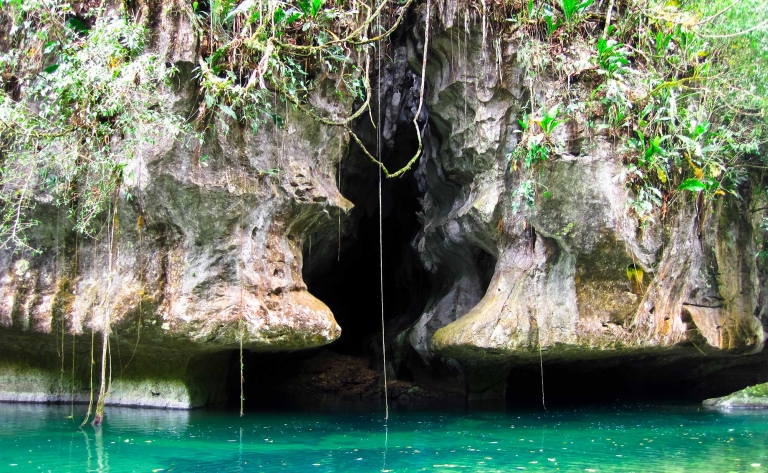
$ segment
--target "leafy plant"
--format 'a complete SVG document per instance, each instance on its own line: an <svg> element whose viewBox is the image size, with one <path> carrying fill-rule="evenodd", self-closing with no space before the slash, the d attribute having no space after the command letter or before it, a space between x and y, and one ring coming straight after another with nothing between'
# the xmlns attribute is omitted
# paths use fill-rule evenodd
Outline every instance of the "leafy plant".
<svg viewBox="0 0 768 473"><path fill-rule="evenodd" d="M658 31L655 37L655 52L657 56L662 57L665 55L670 46L673 36L672 34L663 32L664 31Z"/></svg>
<svg viewBox="0 0 768 473"><path fill-rule="evenodd" d="M547 36L551 37L558 28L563 25L563 19L556 18L554 10L548 5L545 5L544 10L544 16L547 32Z"/></svg>
<svg viewBox="0 0 768 473"><path fill-rule="evenodd" d="M670 139L668 136L661 137L657 136L647 140L642 132L637 131L638 139L629 139L629 146L641 152L637 158L639 166L649 172L653 172L661 183L667 183L669 174L669 152L662 147L662 141Z"/></svg>
<svg viewBox="0 0 768 473"><path fill-rule="evenodd" d="M518 163L522 164L523 171L527 174L518 187L512 194L512 211L516 213L524 202L528 207L533 207L535 199L535 189L541 185L535 178L535 172L538 164L546 162L552 154L561 152L553 141L551 135L565 120L557 120L560 113L560 106L557 104L549 109L542 110L540 119L532 120L527 113L523 113L522 118L518 120L522 135L520 141L511 157L513 171L518 171ZM549 191L545 191L544 195L549 198ZM530 127L534 123L539 127Z"/></svg>
<svg viewBox="0 0 768 473"><path fill-rule="evenodd" d="M563 124L567 120L556 120L560 112L559 104L557 104L550 109L542 112L542 118L537 121L546 136L549 137L552 133L559 125Z"/></svg>
<svg viewBox="0 0 768 473"><path fill-rule="evenodd" d="M302 12L305 17L315 17L324 3L323 0L298 0L297 3Z"/></svg>
<svg viewBox="0 0 768 473"><path fill-rule="evenodd" d="M597 51L596 62L600 73L610 77L616 74L621 74L624 70L630 64L628 59L629 54L624 45L613 39L607 39L600 37L597 42Z"/></svg>
<svg viewBox="0 0 768 473"><path fill-rule="evenodd" d="M630 198L629 203L630 208L634 211L640 221L644 223L653 220L653 212L654 208L662 205L663 196L662 191L653 185L645 184L639 188L634 198Z"/></svg>
<svg viewBox="0 0 768 473"><path fill-rule="evenodd" d="M98 16L89 28L83 30L85 23L51 22L20 40L35 44L43 40L45 65L43 72L23 78L24 90L37 105L33 108L0 90L0 154L3 158L0 174L0 197L2 204L2 219L0 223L0 247L26 248L25 230L36 223L31 216L38 194L47 193L54 204L68 208L74 229L89 236L95 232L97 218L117 198L127 165L137 150L162 136L172 137L189 131L181 118L172 113L158 96L158 92L175 71L145 52L146 29L122 17ZM64 4L55 3L25 11L25 18L57 14ZM15 60L6 57L6 67L20 68L20 57Z"/></svg>
<svg viewBox="0 0 768 473"><path fill-rule="evenodd" d="M561 0L561 5L564 15L566 23L571 23L577 15L581 13L592 4L595 0L585 0L581 1L577 0Z"/></svg>
<svg viewBox="0 0 768 473"><path fill-rule="evenodd" d="M708 190L712 182L705 183L698 179L694 178L689 178L682 182L678 187L679 190L684 190L692 192L700 192L706 190Z"/></svg>

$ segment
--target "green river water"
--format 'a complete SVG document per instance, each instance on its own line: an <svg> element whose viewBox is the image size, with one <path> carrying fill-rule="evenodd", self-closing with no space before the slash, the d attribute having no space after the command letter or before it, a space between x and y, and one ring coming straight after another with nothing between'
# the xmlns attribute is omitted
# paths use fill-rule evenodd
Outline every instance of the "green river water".
<svg viewBox="0 0 768 473"><path fill-rule="evenodd" d="M383 410L371 408L328 412L307 411L249 412L241 419L235 411L173 411L108 408L104 426L97 429L89 425L78 429L84 407L75 405L75 419L69 418L71 406L57 406L0 404L0 472L44 471L63 472L237 472L241 471L296 472L396 472L413 471L456 472L560 471L573 472L687 472L768 471L768 412L752 411L721 413L708 411L696 406L658 406L644 405L573 409L480 411L458 409L432 410L393 410L386 425L383 420Z"/></svg>

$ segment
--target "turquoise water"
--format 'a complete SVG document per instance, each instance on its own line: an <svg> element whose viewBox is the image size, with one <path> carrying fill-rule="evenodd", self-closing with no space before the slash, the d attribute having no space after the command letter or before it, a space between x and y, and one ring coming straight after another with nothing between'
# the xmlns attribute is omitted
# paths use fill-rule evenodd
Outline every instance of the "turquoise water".
<svg viewBox="0 0 768 473"><path fill-rule="evenodd" d="M386 426L380 410L357 410L350 412L250 412L243 418L232 412L196 411L190 412L108 408L104 427L78 429L79 421L69 420L70 406L48 406L0 404L0 471L111 472L186 472L207 471L341 472L470 471L474 472L543 471L588 472L765 471L768 467L768 412L749 411L722 414L693 407L635 406L631 407L562 409L548 412L435 410L393 411ZM75 407L76 417L84 409Z"/></svg>

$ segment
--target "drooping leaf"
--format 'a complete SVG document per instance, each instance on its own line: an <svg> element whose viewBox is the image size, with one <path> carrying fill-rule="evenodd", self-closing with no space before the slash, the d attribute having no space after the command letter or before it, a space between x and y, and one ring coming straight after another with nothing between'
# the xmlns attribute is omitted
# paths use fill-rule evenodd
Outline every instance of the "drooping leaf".
<svg viewBox="0 0 768 473"><path fill-rule="evenodd" d="M218 74L220 70L218 64L219 59L223 56L227 48L218 48L207 60L209 65L215 74Z"/></svg>
<svg viewBox="0 0 768 473"><path fill-rule="evenodd" d="M53 42L47 42L45 45L44 50L44 54L48 54L52 52L59 46L60 46L60 42L56 41L51 41Z"/></svg>
<svg viewBox="0 0 768 473"><path fill-rule="evenodd" d="M279 23L286 17L286 13L285 12L282 8L278 7L277 7L274 12L273 18L275 23Z"/></svg>
<svg viewBox="0 0 768 473"><path fill-rule="evenodd" d="M323 4L324 0L312 0L311 12L311 16L314 17L316 16Z"/></svg>
<svg viewBox="0 0 768 473"><path fill-rule="evenodd" d="M312 0L298 0L297 3L300 9L305 16L311 16L312 6L310 2Z"/></svg>
<svg viewBox="0 0 768 473"><path fill-rule="evenodd" d="M237 114L228 106L224 104L220 104L218 105L221 111L235 120L237 120Z"/></svg>
<svg viewBox="0 0 768 473"><path fill-rule="evenodd" d="M301 18L301 12L295 10L289 13L285 18L284 22L286 25L290 25L294 23Z"/></svg>
<svg viewBox="0 0 768 473"><path fill-rule="evenodd" d="M555 104L547 113L547 115L553 119L554 119L558 116L559 112L559 104Z"/></svg>
<svg viewBox="0 0 768 473"><path fill-rule="evenodd" d="M248 12L255 4L255 0L245 0L236 7L237 8L232 9L226 16L224 21L227 23L231 23L234 19L237 14L240 13L246 16Z"/></svg>
<svg viewBox="0 0 768 473"><path fill-rule="evenodd" d="M699 192L708 188L704 183L697 179L689 178L682 182L678 188L680 190L686 190L692 192Z"/></svg>

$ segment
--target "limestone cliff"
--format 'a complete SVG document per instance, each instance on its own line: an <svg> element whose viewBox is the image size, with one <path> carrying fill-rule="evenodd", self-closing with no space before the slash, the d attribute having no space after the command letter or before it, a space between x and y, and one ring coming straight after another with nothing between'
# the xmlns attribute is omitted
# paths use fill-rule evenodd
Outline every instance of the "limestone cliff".
<svg viewBox="0 0 768 473"><path fill-rule="evenodd" d="M744 200L724 197L710 206L685 195L656 213L654 222L642 223L630 209L633 196L623 182L627 150L609 134L590 130L583 106L595 86L576 79L593 68L580 47L567 51L560 75L538 64L544 56L527 34L513 34L499 43L485 36L479 25L467 29L446 6L439 35L431 39L428 69L428 101L433 137L416 174L424 193L424 225L414 243L426 267L438 274L448 273L448 283L407 333L408 341L427 364L437 354L458 360L466 372L470 393L494 396L494 386L505 385L506 367L534 359L557 360L648 353L718 354L760 352L764 341L765 308L761 272L755 259L762 218L747 186ZM527 107L547 108L562 101L576 105L566 125L555 131L565 151L541 166L533 206L515 211L514 192L526 173L509 160L522 134L520 123ZM487 289L479 285L483 269L477 262L477 252L492 254L497 261ZM640 268L640 282L628 277L627 268ZM410 57L418 57L416 39Z"/></svg>
<svg viewBox="0 0 768 473"><path fill-rule="evenodd" d="M102 332L106 313L110 317L115 346L111 347L114 381L108 403L183 407L200 406L219 397L221 378L226 375L228 356L218 355L219 363L199 362L198 355L242 348L253 351L297 350L325 345L338 338L341 330L327 306L307 292L301 273L303 243L309 231L335 220L352 206L336 189L333 165L347 148L337 129L323 126L303 114L288 110L282 127L269 123L257 134L233 124L228 134L213 132L202 147L186 139L167 138L143 146L127 166L122 193L134 197L120 200L113 239L104 231L94 240L73 234L66 209L57 209L41 194L35 213L41 224L30 232L31 244L40 254L3 252L0 257L2 287L0 365L5 382L0 386L0 400L69 400L73 380L79 400L86 399L91 332ZM185 16L170 6L157 5L158 20L153 35L156 52L181 70L176 84L157 92L180 113L188 117L199 105L193 72L198 48ZM125 377L134 378L140 385L126 387ZM73 353L78 367L69 380ZM198 384L194 373L207 371ZM34 353L22 357L19 346ZM144 363L128 363L134 356ZM198 363L211 364L204 370Z"/></svg>
<svg viewBox="0 0 768 473"><path fill-rule="evenodd" d="M438 2L427 54L425 111L420 118L425 146L416 169L401 179L416 179L420 206L418 234L406 242L431 277L423 309L415 316L388 313L387 342L396 355L388 368L394 373L406 366L420 382L448 384L472 397L502 397L509 368L515 364L651 354L662 357L742 355L762 351L766 321L764 277L755 257L764 210L756 210L749 181L743 185L742 200L726 195L706 204L698 197L682 194L642 222L631 209L632 193L623 183L627 153L610 132L590 129L586 110L574 105L552 138L565 146L539 167L532 207L515 205L515 191L525 177L511 157L521 141L523 115L565 101L584 103L594 88L576 79L594 69L580 45L563 53L568 69L558 73L540 64L540 45L522 30L497 40L476 15L469 19L453 1ZM230 351L241 347L253 352L294 351L322 346L339 338L342 329L325 303L308 292L304 279L304 257L314 233L317 267L335 265L337 240L355 239L357 220L348 218L353 205L340 193L338 173L347 157L360 168L360 153L343 129L325 125L286 104L283 122L267 123L256 133L233 122L228 133L213 131L202 147L171 137L142 147L126 168L123 191L134 197L119 204L115 237L82 238L69 230L67 213L40 196L30 242L41 253L0 253L0 401L87 401L92 334L104 330L105 313L111 318L113 382L107 403L186 408L220 401ZM379 72L383 146L394 155L416 112L424 39L424 5L412 9L413 24L403 26ZM199 46L183 13L151 2L155 9L153 49L181 71L176 84L157 92L183 115L192 115L200 99L194 73ZM345 186L374 214L374 181L361 179ZM349 111L354 104L334 104L330 89L312 96L319 107ZM368 117L360 117L354 129L365 139L376 141ZM376 320L379 314L358 314Z"/></svg>

